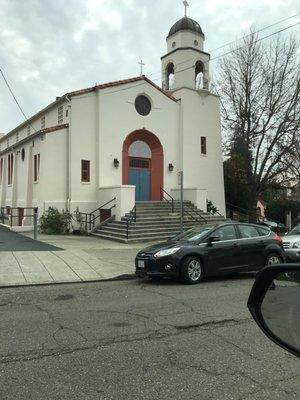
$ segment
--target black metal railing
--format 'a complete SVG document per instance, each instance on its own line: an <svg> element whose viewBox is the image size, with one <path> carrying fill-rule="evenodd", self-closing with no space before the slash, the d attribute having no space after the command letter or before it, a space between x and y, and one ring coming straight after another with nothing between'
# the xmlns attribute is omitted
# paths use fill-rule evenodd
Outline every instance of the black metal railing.
<svg viewBox="0 0 300 400"><path fill-rule="evenodd" d="M34 218L37 218L38 214L38 207L11 207L9 206L5 207L0 207L0 220L4 225L7 220L10 227L15 226L22 226L23 219L26 218L33 218L33 224L31 225L34 225ZM16 219L17 219L17 223L14 223Z"/></svg>
<svg viewBox="0 0 300 400"><path fill-rule="evenodd" d="M96 224L97 219L99 223L104 223L111 218L111 216L104 220L101 220L101 214L103 210L111 211L112 209L116 207L116 197L115 197L99 207L90 213L80 213L81 218L81 222L84 226L86 232L92 231L95 228ZM109 207L107 206L112 205Z"/></svg>
<svg viewBox="0 0 300 400"><path fill-rule="evenodd" d="M194 208L191 204L184 202L183 203L183 217L186 215L190 216L193 220L201 224L203 223L205 224L208 222L198 209ZM161 200L163 201L167 201L172 207L172 212L174 212L174 203L175 201L173 197L167 192L162 188L160 188L161 196Z"/></svg>
<svg viewBox="0 0 300 400"><path fill-rule="evenodd" d="M187 203L183 203L183 215L187 214L188 215L192 217L192 219L201 224L203 224L201 223L207 224L208 222L204 216L200 213L197 208L194 208L191 204Z"/></svg>
<svg viewBox="0 0 300 400"><path fill-rule="evenodd" d="M235 205L231 203L226 203L226 213L229 218L233 220L237 220L241 222L257 222L261 219L261 215L255 211L252 211L239 206Z"/></svg>
<svg viewBox="0 0 300 400"><path fill-rule="evenodd" d="M130 225L132 222L136 222L137 214L136 204L131 211L126 219L126 238L128 241L129 235L129 231Z"/></svg>
<svg viewBox="0 0 300 400"><path fill-rule="evenodd" d="M172 213L174 213L174 198L162 188L160 188L160 197L161 201L165 201L169 204L171 204Z"/></svg>

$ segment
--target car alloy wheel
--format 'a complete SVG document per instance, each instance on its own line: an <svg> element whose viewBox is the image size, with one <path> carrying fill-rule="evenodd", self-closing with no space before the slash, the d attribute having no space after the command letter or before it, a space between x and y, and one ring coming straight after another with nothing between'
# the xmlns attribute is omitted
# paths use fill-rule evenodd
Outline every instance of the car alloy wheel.
<svg viewBox="0 0 300 400"><path fill-rule="evenodd" d="M282 262L281 257L275 254L272 254L267 257L266 266L273 265L281 264Z"/></svg>
<svg viewBox="0 0 300 400"><path fill-rule="evenodd" d="M188 268L188 272L189 276L192 281L198 281L201 276L201 266L200 262L196 260L192 260L189 265Z"/></svg>
<svg viewBox="0 0 300 400"><path fill-rule="evenodd" d="M194 257L188 257L183 263L181 270L181 279L185 282L191 284L199 283L202 278L203 273L203 269L201 261L198 258Z"/></svg>

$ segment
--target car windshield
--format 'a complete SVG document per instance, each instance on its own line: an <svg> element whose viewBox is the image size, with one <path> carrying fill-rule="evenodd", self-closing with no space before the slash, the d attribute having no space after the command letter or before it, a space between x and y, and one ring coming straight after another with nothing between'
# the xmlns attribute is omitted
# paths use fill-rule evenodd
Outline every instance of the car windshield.
<svg viewBox="0 0 300 400"><path fill-rule="evenodd" d="M300 235L300 225L295 226L291 231L289 231L286 235L286 236L299 235Z"/></svg>
<svg viewBox="0 0 300 400"><path fill-rule="evenodd" d="M177 240L179 240L192 242L200 239L204 237L210 230L216 226L217 225L202 225L204 226L200 226L192 228L174 237L173 240L179 241Z"/></svg>

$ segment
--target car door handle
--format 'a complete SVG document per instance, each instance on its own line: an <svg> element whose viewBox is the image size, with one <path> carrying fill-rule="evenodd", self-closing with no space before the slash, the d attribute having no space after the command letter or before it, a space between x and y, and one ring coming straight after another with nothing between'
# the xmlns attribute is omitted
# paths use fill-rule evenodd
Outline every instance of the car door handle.
<svg viewBox="0 0 300 400"><path fill-rule="evenodd" d="M235 242L233 245L234 248L237 248L238 246L237 242L236 244Z"/></svg>

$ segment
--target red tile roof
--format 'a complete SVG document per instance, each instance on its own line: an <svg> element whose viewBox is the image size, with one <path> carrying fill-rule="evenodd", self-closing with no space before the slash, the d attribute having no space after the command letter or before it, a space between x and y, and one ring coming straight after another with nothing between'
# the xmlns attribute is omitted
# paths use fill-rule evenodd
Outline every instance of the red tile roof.
<svg viewBox="0 0 300 400"><path fill-rule="evenodd" d="M106 83L83 89L67 93L67 96L76 96L92 92L98 90L109 88L131 83L137 82L142 80L148 83L157 89L169 98L173 100L173 101L177 101L177 99L169 93L160 88L160 87L153 82L144 75L140 76L123 80L120 80Z"/></svg>

